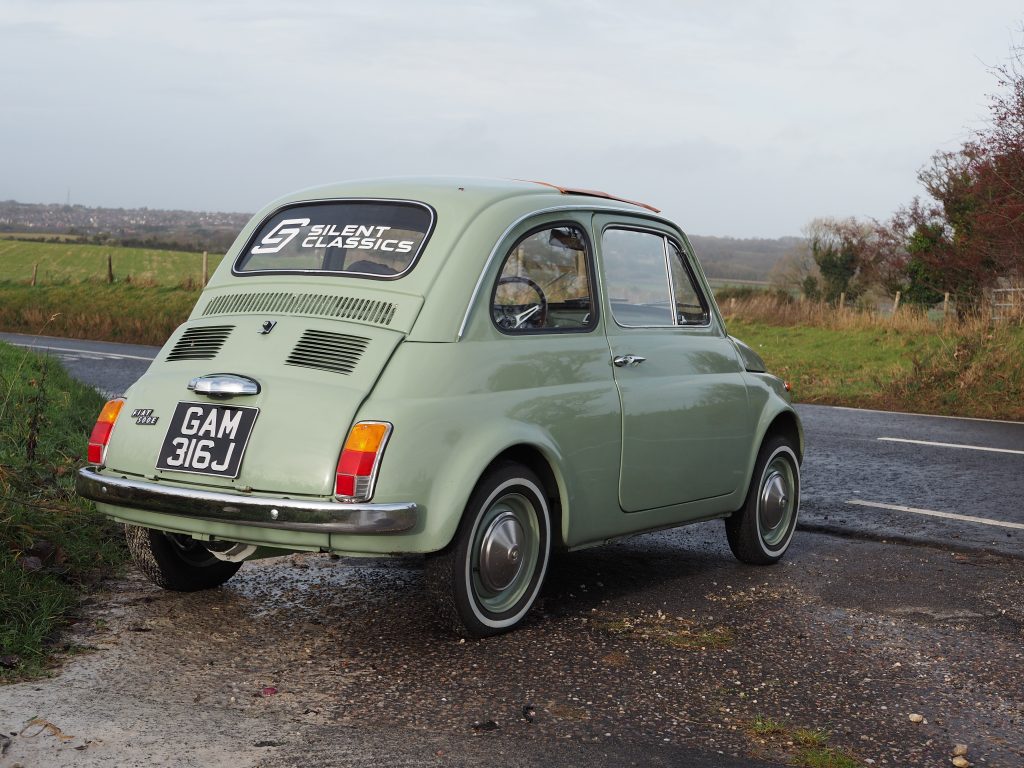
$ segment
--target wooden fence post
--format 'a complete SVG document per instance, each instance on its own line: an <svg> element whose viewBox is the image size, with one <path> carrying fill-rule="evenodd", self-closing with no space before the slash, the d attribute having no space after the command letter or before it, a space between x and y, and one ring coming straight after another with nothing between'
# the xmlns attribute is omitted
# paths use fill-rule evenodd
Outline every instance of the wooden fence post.
<svg viewBox="0 0 1024 768"><path fill-rule="evenodd" d="M31 281L31 287L36 287L37 283L38 263L34 263Z"/></svg>
<svg viewBox="0 0 1024 768"><path fill-rule="evenodd" d="M208 252L203 250L202 269L202 287L206 286L208 282Z"/></svg>
<svg viewBox="0 0 1024 768"><path fill-rule="evenodd" d="M894 315L895 315L899 308L901 297L901 291L897 291L896 293L892 311Z"/></svg>
<svg viewBox="0 0 1024 768"><path fill-rule="evenodd" d="M949 301L950 297L950 293L945 291L943 302L942 313L944 320L948 315Z"/></svg>
<svg viewBox="0 0 1024 768"><path fill-rule="evenodd" d="M112 266L112 254L108 252L107 257L107 283L111 285L114 281L114 278Z"/></svg>
<svg viewBox="0 0 1024 768"><path fill-rule="evenodd" d="M838 308L840 312L845 308L846 293L841 291L839 299Z"/></svg>

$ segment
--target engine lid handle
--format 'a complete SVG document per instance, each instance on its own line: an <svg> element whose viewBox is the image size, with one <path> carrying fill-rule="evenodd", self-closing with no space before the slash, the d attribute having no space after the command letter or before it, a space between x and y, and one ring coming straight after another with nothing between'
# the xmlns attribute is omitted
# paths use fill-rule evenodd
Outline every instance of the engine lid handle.
<svg viewBox="0 0 1024 768"><path fill-rule="evenodd" d="M223 373L217 373L195 378L188 383L187 389L196 393L216 398L225 398L256 395L261 392L261 386L257 381L249 377L235 374Z"/></svg>

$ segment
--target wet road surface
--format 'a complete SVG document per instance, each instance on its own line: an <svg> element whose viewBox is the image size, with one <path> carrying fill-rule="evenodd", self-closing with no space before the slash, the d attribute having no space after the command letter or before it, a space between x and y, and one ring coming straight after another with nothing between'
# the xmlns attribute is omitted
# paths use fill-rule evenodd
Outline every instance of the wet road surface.
<svg viewBox="0 0 1024 768"><path fill-rule="evenodd" d="M945 766L955 743L966 744L975 765L1024 765L1024 582L1019 561L981 552L962 553L803 533L782 565L764 568L740 565L728 552L720 524L705 524L557 557L537 610L522 630L491 639L463 642L444 632L424 600L420 559L354 560L307 555L247 563L223 589L194 594L165 593L134 576L96 597L72 635L75 643L104 650L73 661L64 679L0 688L0 728L17 733L30 718L41 716L75 738L63 744L48 736L15 736L9 755L47 765L210 765L230 755L232 765L302 766L317 765L783 765L794 759L799 734L816 732L863 765Z"/></svg>
<svg viewBox="0 0 1024 768"><path fill-rule="evenodd" d="M949 418L802 405L798 407L807 436L806 460L802 470L803 483L802 518L805 525L825 526L829 531L977 547L1024 557L1024 423Z"/></svg>
<svg viewBox="0 0 1024 768"><path fill-rule="evenodd" d="M822 740L864 765L949 765L954 743L967 744L973 765L1024 766L1024 568L1020 536L1024 425L800 406L807 435L802 529L783 563L767 568L743 566L731 558L720 522L642 536L605 547L556 557L537 611L521 631L477 642L461 642L443 632L424 599L420 559L361 560L312 555L249 563L221 590L189 595L162 592L134 575L95 597L73 634L73 642L103 650L71 661L61 678L0 688L0 729L13 734L38 715L75 737L63 743L50 733L14 736L5 759L32 765L581 765L792 765L802 742ZM79 376L115 394L146 368L146 349L54 340L50 348ZM940 518L924 511L981 519Z"/></svg>

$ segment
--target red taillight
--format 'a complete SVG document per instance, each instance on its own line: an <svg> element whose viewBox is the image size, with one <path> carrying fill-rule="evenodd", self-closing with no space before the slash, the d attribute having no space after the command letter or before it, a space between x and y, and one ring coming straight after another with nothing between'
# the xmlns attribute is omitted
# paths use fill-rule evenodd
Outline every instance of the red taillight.
<svg viewBox="0 0 1024 768"><path fill-rule="evenodd" d="M387 440L393 427L387 422L360 422L352 427L340 456L337 467L335 493L339 497L363 501L371 497L377 469Z"/></svg>
<svg viewBox="0 0 1024 768"><path fill-rule="evenodd" d="M113 427L124 404L124 399L120 398L106 402L96 422L89 439L87 454L88 463L99 466L103 464L106 449Z"/></svg>

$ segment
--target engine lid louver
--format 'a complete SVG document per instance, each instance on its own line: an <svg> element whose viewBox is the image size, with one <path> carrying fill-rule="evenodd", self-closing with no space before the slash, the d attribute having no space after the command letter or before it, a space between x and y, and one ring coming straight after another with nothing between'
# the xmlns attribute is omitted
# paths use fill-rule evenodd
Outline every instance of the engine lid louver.
<svg viewBox="0 0 1024 768"><path fill-rule="evenodd" d="M379 300L307 293L275 292L220 295L210 300L203 310L203 316L220 314L261 313L303 315L357 321L386 327L391 324L397 309L393 302Z"/></svg>
<svg viewBox="0 0 1024 768"><path fill-rule="evenodd" d="M368 345L369 339L364 337L316 330L306 330L286 360L286 364L323 370L344 374L348 374L352 372Z"/></svg>
<svg viewBox="0 0 1024 768"><path fill-rule="evenodd" d="M186 329L166 358L167 361L213 359L218 353L234 327L229 325L219 325L217 326L195 326Z"/></svg>

